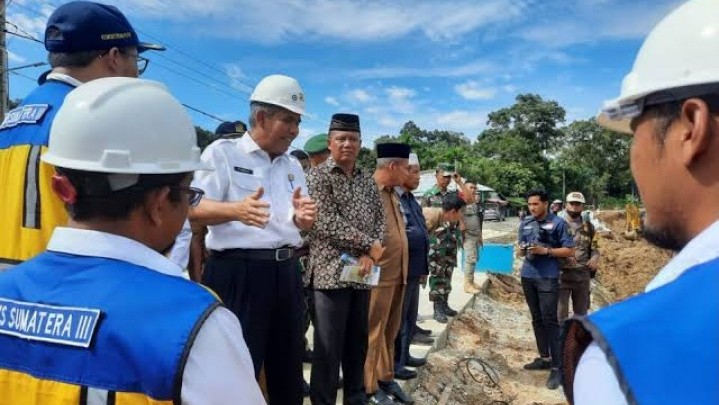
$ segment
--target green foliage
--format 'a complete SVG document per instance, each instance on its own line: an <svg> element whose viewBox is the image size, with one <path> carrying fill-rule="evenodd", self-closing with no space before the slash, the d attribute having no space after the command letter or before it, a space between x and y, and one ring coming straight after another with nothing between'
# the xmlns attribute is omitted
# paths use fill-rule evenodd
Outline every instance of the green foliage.
<svg viewBox="0 0 719 405"><path fill-rule="evenodd" d="M203 150L212 142L216 139L216 137L213 132L207 130L198 126L195 126L196 133L198 146Z"/></svg>
<svg viewBox="0 0 719 405"><path fill-rule="evenodd" d="M523 195L532 188L545 188L553 198L564 198L563 193L576 190L584 193L590 204L599 205L606 201L623 200L625 195L632 193L632 178L629 169L629 148L632 138L601 128L594 119L576 121L564 127L566 111L556 101L546 100L535 94L520 94L513 105L488 114L487 128L478 135L476 142L472 142L461 133L436 129L431 131L420 128L412 121L406 123L397 136L387 135L380 137L376 142L399 141L409 144L420 159L423 169L432 169L442 162L457 163L458 170L465 178L493 188L502 194L523 201ZM372 150L360 154L361 165L365 165L365 159L373 165Z"/></svg>

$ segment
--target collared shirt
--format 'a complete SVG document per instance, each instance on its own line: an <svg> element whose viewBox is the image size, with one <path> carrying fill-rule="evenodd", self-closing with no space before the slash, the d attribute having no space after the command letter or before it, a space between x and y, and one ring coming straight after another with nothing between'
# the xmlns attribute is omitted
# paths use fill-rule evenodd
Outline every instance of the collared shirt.
<svg viewBox="0 0 719 405"><path fill-rule="evenodd" d="M378 184L377 188L379 192L381 202L385 213L387 224L384 237L384 245L385 249L382 257L378 264L381 269L379 286L388 286L401 285L406 283L408 268L408 245L404 220L398 195L392 188L383 186Z"/></svg>
<svg viewBox="0 0 719 405"><path fill-rule="evenodd" d="M565 281L585 281L591 279L591 272L586 264L593 258L599 258L600 253L594 227L588 219L585 220L583 216L573 218L567 214L563 218L566 222L568 226L568 232L574 241L575 247L574 262L568 258L559 258L562 267L561 278Z"/></svg>
<svg viewBox="0 0 719 405"><path fill-rule="evenodd" d="M294 210L291 197L295 188L300 187L302 195L307 195L307 187L304 173L298 161L286 153L273 159L255 143L250 133L238 139L220 139L209 145L202 154L202 162L212 167L215 171L196 171L192 185L205 191L206 198L218 201L239 202L256 192L262 186L264 190L261 200L269 203L270 219L264 229L246 225L239 221L232 221L208 227L206 245L208 249L221 250L237 248L252 249L279 248L285 246L301 246L302 241L299 230L293 222Z"/></svg>
<svg viewBox="0 0 719 405"><path fill-rule="evenodd" d="M200 329L190 351L183 375L181 396L183 404L228 404L241 397L246 404L266 404L255 380L253 364L248 350L243 338L241 326L234 314L224 307L218 307L210 315ZM170 276L182 277L182 270L175 264L157 252L134 240L103 232L57 227L48 245L48 250L76 255L109 258L142 266Z"/></svg>
<svg viewBox="0 0 719 405"><path fill-rule="evenodd" d="M78 87L84 83L75 78L66 74L54 72L47 74L46 80L54 80L63 82L68 84L74 87Z"/></svg>
<svg viewBox="0 0 719 405"><path fill-rule="evenodd" d="M184 269L188 268L190 252L190 245L192 237L192 232L189 220L186 220L180 232L177 236L174 244L170 252L167 257L173 262Z"/></svg>
<svg viewBox="0 0 719 405"><path fill-rule="evenodd" d="M538 245L550 248L569 247L574 247L574 242L567 230L567 226L566 221L549 212L542 221L538 221L533 217L527 217L520 224L518 239L519 244L525 243ZM537 255L531 258L527 257L523 262L521 272L521 277L532 278L558 278L560 266L558 258L545 255Z"/></svg>
<svg viewBox="0 0 719 405"><path fill-rule="evenodd" d="M401 208L403 208L408 244L409 261L408 266L408 277L415 278L428 274L428 260L429 244L428 233L424 216L421 207L412 193L403 189L400 195Z"/></svg>
<svg viewBox="0 0 719 405"><path fill-rule="evenodd" d="M607 356L597 344L593 341L582 355L577 367L574 383L575 405L602 405L606 404L619 405L627 405L627 400L623 394L616 376L608 361ZM719 220L690 241L679 254L672 259L647 286L645 292L650 291L672 282L691 268L719 257Z"/></svg>
<svg viewBox="0 0 719 405"><path fill-rule="evenodd" d="M340 282L339 277L343 265L339 258L344 252L355 258L368 253L374 241L382 241L384 237L386 221L376 184L371 174L356 168L350 177L329 157L326 162L310 170L307 180L310 194L318 206L317 219L309 234L310 258L309 270L305 274L305 283L316 289L336 289L349 287L368 290L369 286Z"/></svg>

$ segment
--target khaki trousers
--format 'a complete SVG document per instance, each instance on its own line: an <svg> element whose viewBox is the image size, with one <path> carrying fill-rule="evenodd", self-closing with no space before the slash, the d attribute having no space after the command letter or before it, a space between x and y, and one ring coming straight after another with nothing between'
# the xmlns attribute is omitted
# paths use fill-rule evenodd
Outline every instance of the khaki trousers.
<svg viewBox="0 0 719 405"><path fill-rule="evenodd" d="M364 377L365 389L368 394L374 394L378 389L378 381L390 382L394 380L394 341L400 329L405 285L397 285L396 286L376 287L371 291L368 322L369 322L368 347L364 370Z"/></svg>

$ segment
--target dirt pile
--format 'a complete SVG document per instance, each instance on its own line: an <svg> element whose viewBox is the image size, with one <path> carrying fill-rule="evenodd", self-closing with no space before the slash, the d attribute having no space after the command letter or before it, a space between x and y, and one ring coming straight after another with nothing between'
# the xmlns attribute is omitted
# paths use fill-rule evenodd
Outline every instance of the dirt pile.
<svg viewBox="0 0 719 405"><path fill-rule="evenodd" d="M611 229L611 233L601 233L598 242L602 257L596 281L603 286L614 295L614 300L621 300L641 292L648 283L671 258L671 252L654 247L644 240L640 239L635 241L627 240L622 237L626 224L623 212L613 211L594 215Z"/></svg>

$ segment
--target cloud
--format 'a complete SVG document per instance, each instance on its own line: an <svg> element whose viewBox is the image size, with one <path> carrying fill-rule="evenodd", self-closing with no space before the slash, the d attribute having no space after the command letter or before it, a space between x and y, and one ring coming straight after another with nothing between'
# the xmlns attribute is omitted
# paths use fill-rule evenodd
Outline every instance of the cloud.
<svg viewBox="0 0 719 405"><path fill-rule="evenodd" d="M508 93L513 93L517 92L518 88L517 86L510 84L502 86L502 90Z"/></svg>
<svg viewBox="0 0 719 405"><path fill-rule="evenodd" d="M375 99L375 97L369 94L366 90L360 89L353 89L348 94L348 98L352 101L359 103L366 103L371 101Z"/></svg>
<svg viewBox="0 0 719 405"><path fill-rule="evenodd" d="M230 86L235 89L250 95L253 91L253 87L246 84L243 82L248 79L242 70L239 65L235 64L224 64L225 73L230 80Z"/></svg>
<svg viewBox="0 0 719 405"><path fill-rule="evenodd" d="M481 74L485 74L495 70L495 65L487 60L477 60L462 65L458 65L431 67L380 67L359 69L354 71L349 72L349 76L359 79L374 79L391 78L414 77L430 78L433 77L460 77Z"/></svg>
<svg viewBox="0 0 719 405"><path fill-rule="evenodd" d="M24 57L14 53L13 52L8 50L7 52L8 56L8 60L12 62L22 63L27 61L28 60Z"/></svg>
<svg viewBox="0 0 719 405"><path fill-rule="evenodd" d="M462 132L469 138L472 139L486 126L487 114L481 111L458 110L448 111L449 112L438 113L432 118L440 128Z"/></svg>
<svg viewBox="0 0 719 405"><path fill-rule="evenodd" d="M468 100L486 100L493 99L498 91L493 88L486 88L481 86L478 82L471 80L464 83L459 84L454 87L455 92L465 99Z"/></svg>
<svg viewBox="0 0 719 405"><path fill-rule="evenodd" d="M34 9L40 14L31 16L30 16L21 11L19 8L14 8L11 3L8 7L6 19L8 23L6 25L8 31L31 34L33 36L41 40L43 39L47 21L54 8L48 5L43 5ZM22 1L17 4L24 4Z"/></svg>
<svg viewBox="0 0 719 405"><path fill-rule="evenodd" d="M336 107L339 106L339 103L335 97L327 96L329 97L325 97L324 101L328 104Z"/></svg>
<svg viewBox="0 0 719 405"><path fill-rule="evenodd" d="M227 10L241 10L243 18L242 29L195 30L202 35L252 39L262 42L278 42L296 39L310 40L320 38L331 38L345 40L380 41L398 38L419 32L431 41L443 41L456 39L479 28L513 20L521 16L527 7L527 0L486 0L480 3L472 0L462 0L450 2L439 0L416 0L375 1L371 2L352 0L276 0L269 2L246 0L207 0L200 2L189 0L176 0L172 2L164 2L157 0L114 0L120 7L129 8L149 18L171 19L204 26L207 20L215 20L214 26L233 26L237 13L228 13Z"/></svg>

